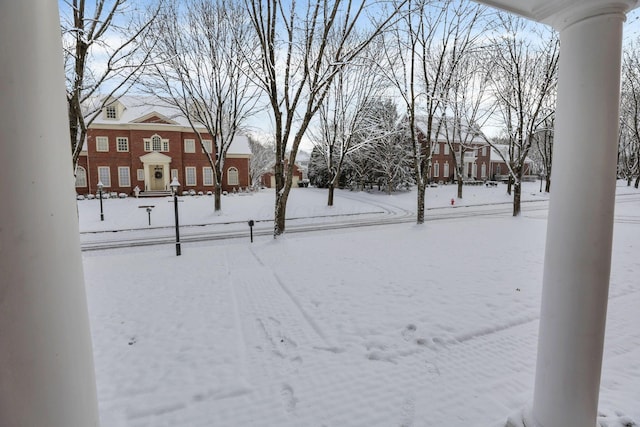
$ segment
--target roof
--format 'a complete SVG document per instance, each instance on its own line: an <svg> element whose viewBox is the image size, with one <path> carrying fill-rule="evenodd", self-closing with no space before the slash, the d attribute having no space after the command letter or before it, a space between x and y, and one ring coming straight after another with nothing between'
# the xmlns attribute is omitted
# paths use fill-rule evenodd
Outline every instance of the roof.
<svg viewBox="0 0 640 427"><path fill-rule="evenodd" d="M499 155L498 149L502 153L505 160L508 161L510 160L509 151L509 146L502 144L496 144L492 145L490 155L490 162L497 162L501 163L504 162L503 158ZM533 163L533 160L526 156L525 163Z"/></svg>
<svg viewBox="0 0 640 427"><path fill-rule="evenodd" d="M444 125L438 129L438 134L437 141L444 142L448 141L450 135L458 134L461 137L455 138L454 142L458 142L462 141L466 144L480 144L487 145L487 140L480 130L473 129L473 127L463 123L458 129L454 129L452 118L444 121ZM423 135L427 135L427 130L428 126L426 120L416 119L416 127ZM438 127L438 120L435 118L432 126L433 130Z"/></svg>
<svg viewBox="0 0 640 427"><path fill-rule="evenodd" d="M152 124L160 129L163 127L173 127L177 126L190 128L191 126L187 119L176 107L157 97L147 97L123 96L113 100L121 105L120 113L116 119L108 119L102 114L98 114L91 125L113 125ZM243 135L236 135L228 151L229 154L251 155L248 136Z"/></svg>

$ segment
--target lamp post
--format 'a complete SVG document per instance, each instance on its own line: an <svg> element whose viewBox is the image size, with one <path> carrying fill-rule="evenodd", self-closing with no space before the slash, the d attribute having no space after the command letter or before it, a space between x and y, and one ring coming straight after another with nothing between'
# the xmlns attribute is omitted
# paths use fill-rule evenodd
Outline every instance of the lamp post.
<svg viewBox="0 0 640 427"><path fill-rule="evenodd" d="M181 256L181 248L179 232L179 226L178 203L178 189L180 185L176 177L174 177L170 185L174 200L175 225L176 237L176 256Z"/></svg>
<svg viewBox="0 0 640 427"><path fill-rule="evenodd" d="M103 221L104 221L103 202L103 196L102 198L103 190L103 184L100 179L99 182L97 184L99 194L100 206L100 220Z"/></svg>

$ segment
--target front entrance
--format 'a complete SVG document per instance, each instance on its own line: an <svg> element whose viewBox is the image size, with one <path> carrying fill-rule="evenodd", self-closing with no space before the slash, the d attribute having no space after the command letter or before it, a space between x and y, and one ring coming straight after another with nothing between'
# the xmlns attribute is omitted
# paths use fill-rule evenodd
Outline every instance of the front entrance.
<svg viewBox="0 0 640 427"><path fill-rule="evenodd" d="M161 191L165 190L165 186L164 167L161 165L150 165L151 172L151 176L149 188L152 191Z"/></svg>

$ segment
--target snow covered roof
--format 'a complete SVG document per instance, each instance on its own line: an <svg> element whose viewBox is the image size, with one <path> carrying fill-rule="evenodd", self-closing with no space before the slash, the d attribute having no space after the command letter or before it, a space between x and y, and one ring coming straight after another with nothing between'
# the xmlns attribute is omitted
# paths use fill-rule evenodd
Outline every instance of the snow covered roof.
<svg viewBox="0 0 640 427"><path fill-rule="evenodd" d="M449 140L449 138L454 137L455 141L458 142L462 141L466 144L487 144L486 139L480 130L474 129L474 127L464 123L456 129L454 127L453 119L446 119L440 127L439 126L437 141L443 142ZM422 134L427 135L428 124L426 120L418 119L416 121L416 127ZM432 132L438 128L438 120L435 118L432 126Z"/></svg>
<svg viewBox="0 0 640 427"><path fill-rule="evenodd" d="M177 126L190 128L189 121L176 107L157 97L131 96L123 96L116 99L114 98L112 103L106 105L116 107L117 113L115 118L107 118L107 114L99 113L91 125L113 125L152 124L158 128L167 127L173 127ZM248 137L244 135L236 135L228 151L231 154L251 154Z"/></svg>
<svg viewBox="0 0 640 427"><path fill-rule="evenodd" d="M490 162L504 162L503 158L508 161L510 160L509 151L509 146L502 144L496 144L491 147L490 158ZM526 156L525 163L533 163L533 160ZM499 156L501 152L503 157Z"/></svg>

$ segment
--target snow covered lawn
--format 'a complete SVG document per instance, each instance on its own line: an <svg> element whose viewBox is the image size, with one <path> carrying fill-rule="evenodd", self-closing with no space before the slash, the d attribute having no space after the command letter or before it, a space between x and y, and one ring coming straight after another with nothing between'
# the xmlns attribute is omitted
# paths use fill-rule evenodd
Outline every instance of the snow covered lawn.
<svg viewBox="0 0 640 427"><path fill-rule="evenodd" d="M254 243L236 240L184 245L182 257L176 257L171 245L83 254L95 356L102 427L223 426L497 426L530 403L532 398L546 222L545 211L528 212L525 205L523 217L480 216L430 222L422 227L406 224L289 235L277 240L263 236ZM640 194L620 186L620 193L639 194L621 196L617 205L612 280L600 408L608 414L640 420L640 295L638 245L640 238ZM413 194L389 196L370 195L379 202L347 199L352 193L344 192L330 212L373 212L376 203L413 210ZM309 188L293 192L291 204L300 216L324 213L325 193ZM226 198L222 204L228 219L244 221L266 207L258 202L263 193L252 196L235 196L235 200L251 200L240 208ZM79 201L81 230L108 227L86 218L97 201ZM180 214L192 221L215 221L210 210L191 209L185 200ZM498 189L477 188L476 203L510 200ZM120 227L146 227L135 222L140 213L131 209L130 219L121 218ZM451 196L443 190L431 196L444 208ZM537 185L529 187L528 197L535 198ZM112 205L129 200L107 200Z"/></svg>

